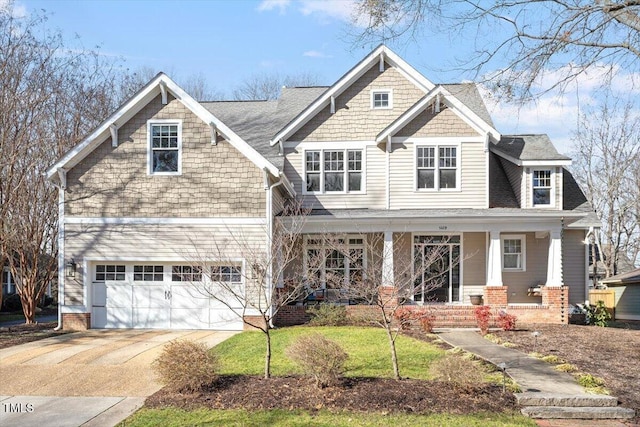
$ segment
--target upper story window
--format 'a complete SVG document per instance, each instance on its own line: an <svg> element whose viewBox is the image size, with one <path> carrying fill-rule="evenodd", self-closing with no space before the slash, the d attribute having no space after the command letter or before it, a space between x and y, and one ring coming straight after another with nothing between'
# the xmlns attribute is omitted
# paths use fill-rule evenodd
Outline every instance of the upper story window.
<svg viewBox="0 0 640 427"><path fill-rule="evenodd" d="M508 271L526 271L526 235L505 235L500 237L502 244L503 270Z"/></svg>
<svg viewBox="0 0 640 427"><path fill-rule="evenodd" d="M346 192L359 192L363 191L363 150L309 150L305 152L305 187L307 193Z"/></svg>
<svg viewBox="0 0 640 427"><path fill-rule="evenodd" d="M392 109L392 90L372 90L371 93L371 109Z"/></svg>
<svg viewBox="0 0 640 427"><path fill-rule="evenodd" d="M423 189L432 189L436 190L455 189L459 189L459 163L458 158L460 149L456 146L416 146L416 187L418 190Z"/></svg>
<svg viewBox="0 0 640 427"><path fill-rule="evenodd" d="M148 121L149 148L148 150L149 174L156 175L176 175L181 173L182 125L180 121L166 120Z"/></svg>
<svg viewBox="0 0 640 427"><path fill-rule="evenodd" d="M533 170L533 179L532 194L533 206L553 206L553 181L552 179L553 175L551 169L543 169L541 170Z"/></svg>

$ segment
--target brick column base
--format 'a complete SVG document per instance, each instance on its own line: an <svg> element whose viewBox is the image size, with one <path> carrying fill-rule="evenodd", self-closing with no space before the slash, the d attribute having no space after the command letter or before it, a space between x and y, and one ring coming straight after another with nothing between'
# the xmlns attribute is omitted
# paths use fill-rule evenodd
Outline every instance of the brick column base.
<svg viewBox="0 0 640 427"><path fill-rule="evenodd" d="M541 288L542 300L542 305L547 307L551 310L557 311L557 314L561 323L568 323L568 319L569 291L568 286L554 287L556 286L544 286Z"/></svg>
<svg viewBox="0 0 640 427"><path fill-rule="evenodd" d="M62 325L64 330L88 330L91 326L91 313L62 313Z"/></svg>
<svg viewBox="0 0 640 427"><path fill-rule="evenodd" d="M508 286L484 286L484 305L497 306L506 306L508 302Z"/></svg>

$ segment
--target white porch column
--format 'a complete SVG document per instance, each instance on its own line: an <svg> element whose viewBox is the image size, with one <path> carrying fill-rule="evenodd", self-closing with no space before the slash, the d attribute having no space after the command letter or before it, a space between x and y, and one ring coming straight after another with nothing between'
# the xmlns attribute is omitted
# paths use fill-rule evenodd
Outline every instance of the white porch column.
<svg viewBox="0 0 640 427"><path fill-rule="evenodd" d="M547 275L546 286L562 286L562 261L561 238L561 230L554 230L550 231Z"/></svg>
<svg viewBox="0 0 640 427"><path fill-rule="evenodd" d="M393 254L394 250L393 245L393 232L389 231L385 231L384 236L383 250L382 271L382 286L394 286L394 280L393 263L394 265Z"/></svg>
<svg viewBox="0 0 640 427"><path fill-rule="evenodd" d="M503 286L502 275L502 260L501 247L500 232L496 230L490 230L490 236L489 249L487 263L487 286Z"/></svg>

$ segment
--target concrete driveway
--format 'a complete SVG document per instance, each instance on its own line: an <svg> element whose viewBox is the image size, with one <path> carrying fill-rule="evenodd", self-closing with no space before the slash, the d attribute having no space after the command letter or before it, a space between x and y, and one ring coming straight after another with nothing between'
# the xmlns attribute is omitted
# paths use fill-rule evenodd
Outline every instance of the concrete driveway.
<svg viewBox="0 0 640 427"><path fill-rule="evenodd" d="M161 388L151 368L151 363L162 350L164 344L174 339L189 339L202 342L210 348L238 332L202 331L111 330L90 330L85 332L72 333L0 350L0 425L38 426L47 425L113 425L112 417L105 419L105 415L123 412L121 419L143 404L145 398ZM51 416L58 417L60 422L53 422ZM73 413L75 418L69 416Z"/></svg>

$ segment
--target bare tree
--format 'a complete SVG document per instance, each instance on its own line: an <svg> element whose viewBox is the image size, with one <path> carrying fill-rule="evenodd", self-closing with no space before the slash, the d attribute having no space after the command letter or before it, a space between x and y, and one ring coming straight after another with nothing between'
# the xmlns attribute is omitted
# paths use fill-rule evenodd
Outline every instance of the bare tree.
<svg viewBox="0 0 640 427"><path fill-rule="evenodd" d="M325 233L321 239L325 250L310 249L311 253L307 254L308 277L315 277L314 288L321 288L319 271L324 267L324 284L333 295L328 295L328 301L362 304L371 306L376 314L372 317L366 316L362 319L385 330L388 340L394 377L397 381L401 379L396 347L396 341L400 331L397 325L397 315L404 303L415 304L414 299L421 303L447 300L450 272L458 269L462 259L459 244L456 250L451 250L452 236L424 236L419 244L406 244L411 234L395 233L392 250L384 246L384 235L380 233L367 233L345 237ZM393 271L386 271L383 266L383 260L385 256L393 258ZM344 277L344 264L349 264L349 277ZM393 277L384 277L385 274Z"/></svg>
<svg viewBox="0 0 640 427"><path fill-rule="evenodd" d="M273 327L273 321L283 307L305 297L306 285L302 278L302 267L297 261L301 245L300 233L308 211L292 200L285 208L282 216L275 217L270 231L269 227L263 230L265 236L269 236L267 247L256 243L255 239L233 229L228 229L228 241L217 241L212 249L206 252L198 251L187 255L198 270L204 273L204 280L190 282L195 291L224 305L246 325L263 333L265 338L264 378L269 378L271 374L271 331ZM228 271L220 271L222 263ZM238 263L238 258L243 260L242 264ZM286 270L287 280L283 279Z"/></svg>
<svg viewBox="0 0 640 427"><path fill-rule="evenodd" d="M190 96L199 101L221 100L225 98L225 94L215 89L210 86L203 73L197 73L191 74L183 78L177 71L170 69L164 72L179 84ZM142 66L132 72L123 75L118 85L118 98L121 102L125 102L139 90L156 76L160 71L147 66Z"/></svg>
<svg viewBox="0 0 640 427"><path fill-rule="evenodd" d="M585 71L603 67L611 75L620 69L635 73L640 67L640 1L599 0L591 2L568 0L498 0L487 2L464 0L359 0L353 18L356 30L356 44L420 37L424 31L455 33L467 40L474 40L474 53L465 55L457 64L463 70L476 72L476 78L489 72L489 80L503 93L521 101L540 94L535 92L536 84L551 73L551 82L542 92L554 89L562 89Z"/></svg>
<svg viewBox="0 0 640 427"><path fill-rule="evenodd" d="M26 323L34 323L36 304L55 275L57 263L58 205L57 189L46 181L44 171L114 108L112 83L119 75L114 64L105 62L101 56L91 51L66 48L59 32L49 32L45 25L46 17L38 14L25 17L13 16L10 6L0 11L0 133L0 258L6 259L21 299Z"/></svg>
<svg viewBox="0 0 640 427"><path fill-rule="evenodd" d="M277 73L268 74L267 72L262 74L255 74L240 84L240 86L233 90L232 96L234 100L274 100L278 98L283 86L291 87L302 86L314 86L319 84L319 79L317 75L310 73L304 73L293 75L281 75Z"/></svg>
<svg viewBox="0 0 640 427"><path fill-rule="evenodd" d="M631 102L624 104L610 94L600 107L587 111L581 116L578 128L574 133L573 140L576 153L574 166L578 171L575 175L585 191L585 195L591 203L603 224L600 235L595 236L606 277L617 274L622 257L635 263L640 249L640 230L638 220L640 189L638 183L638 165L640 161L640 117Z"/></svg>

